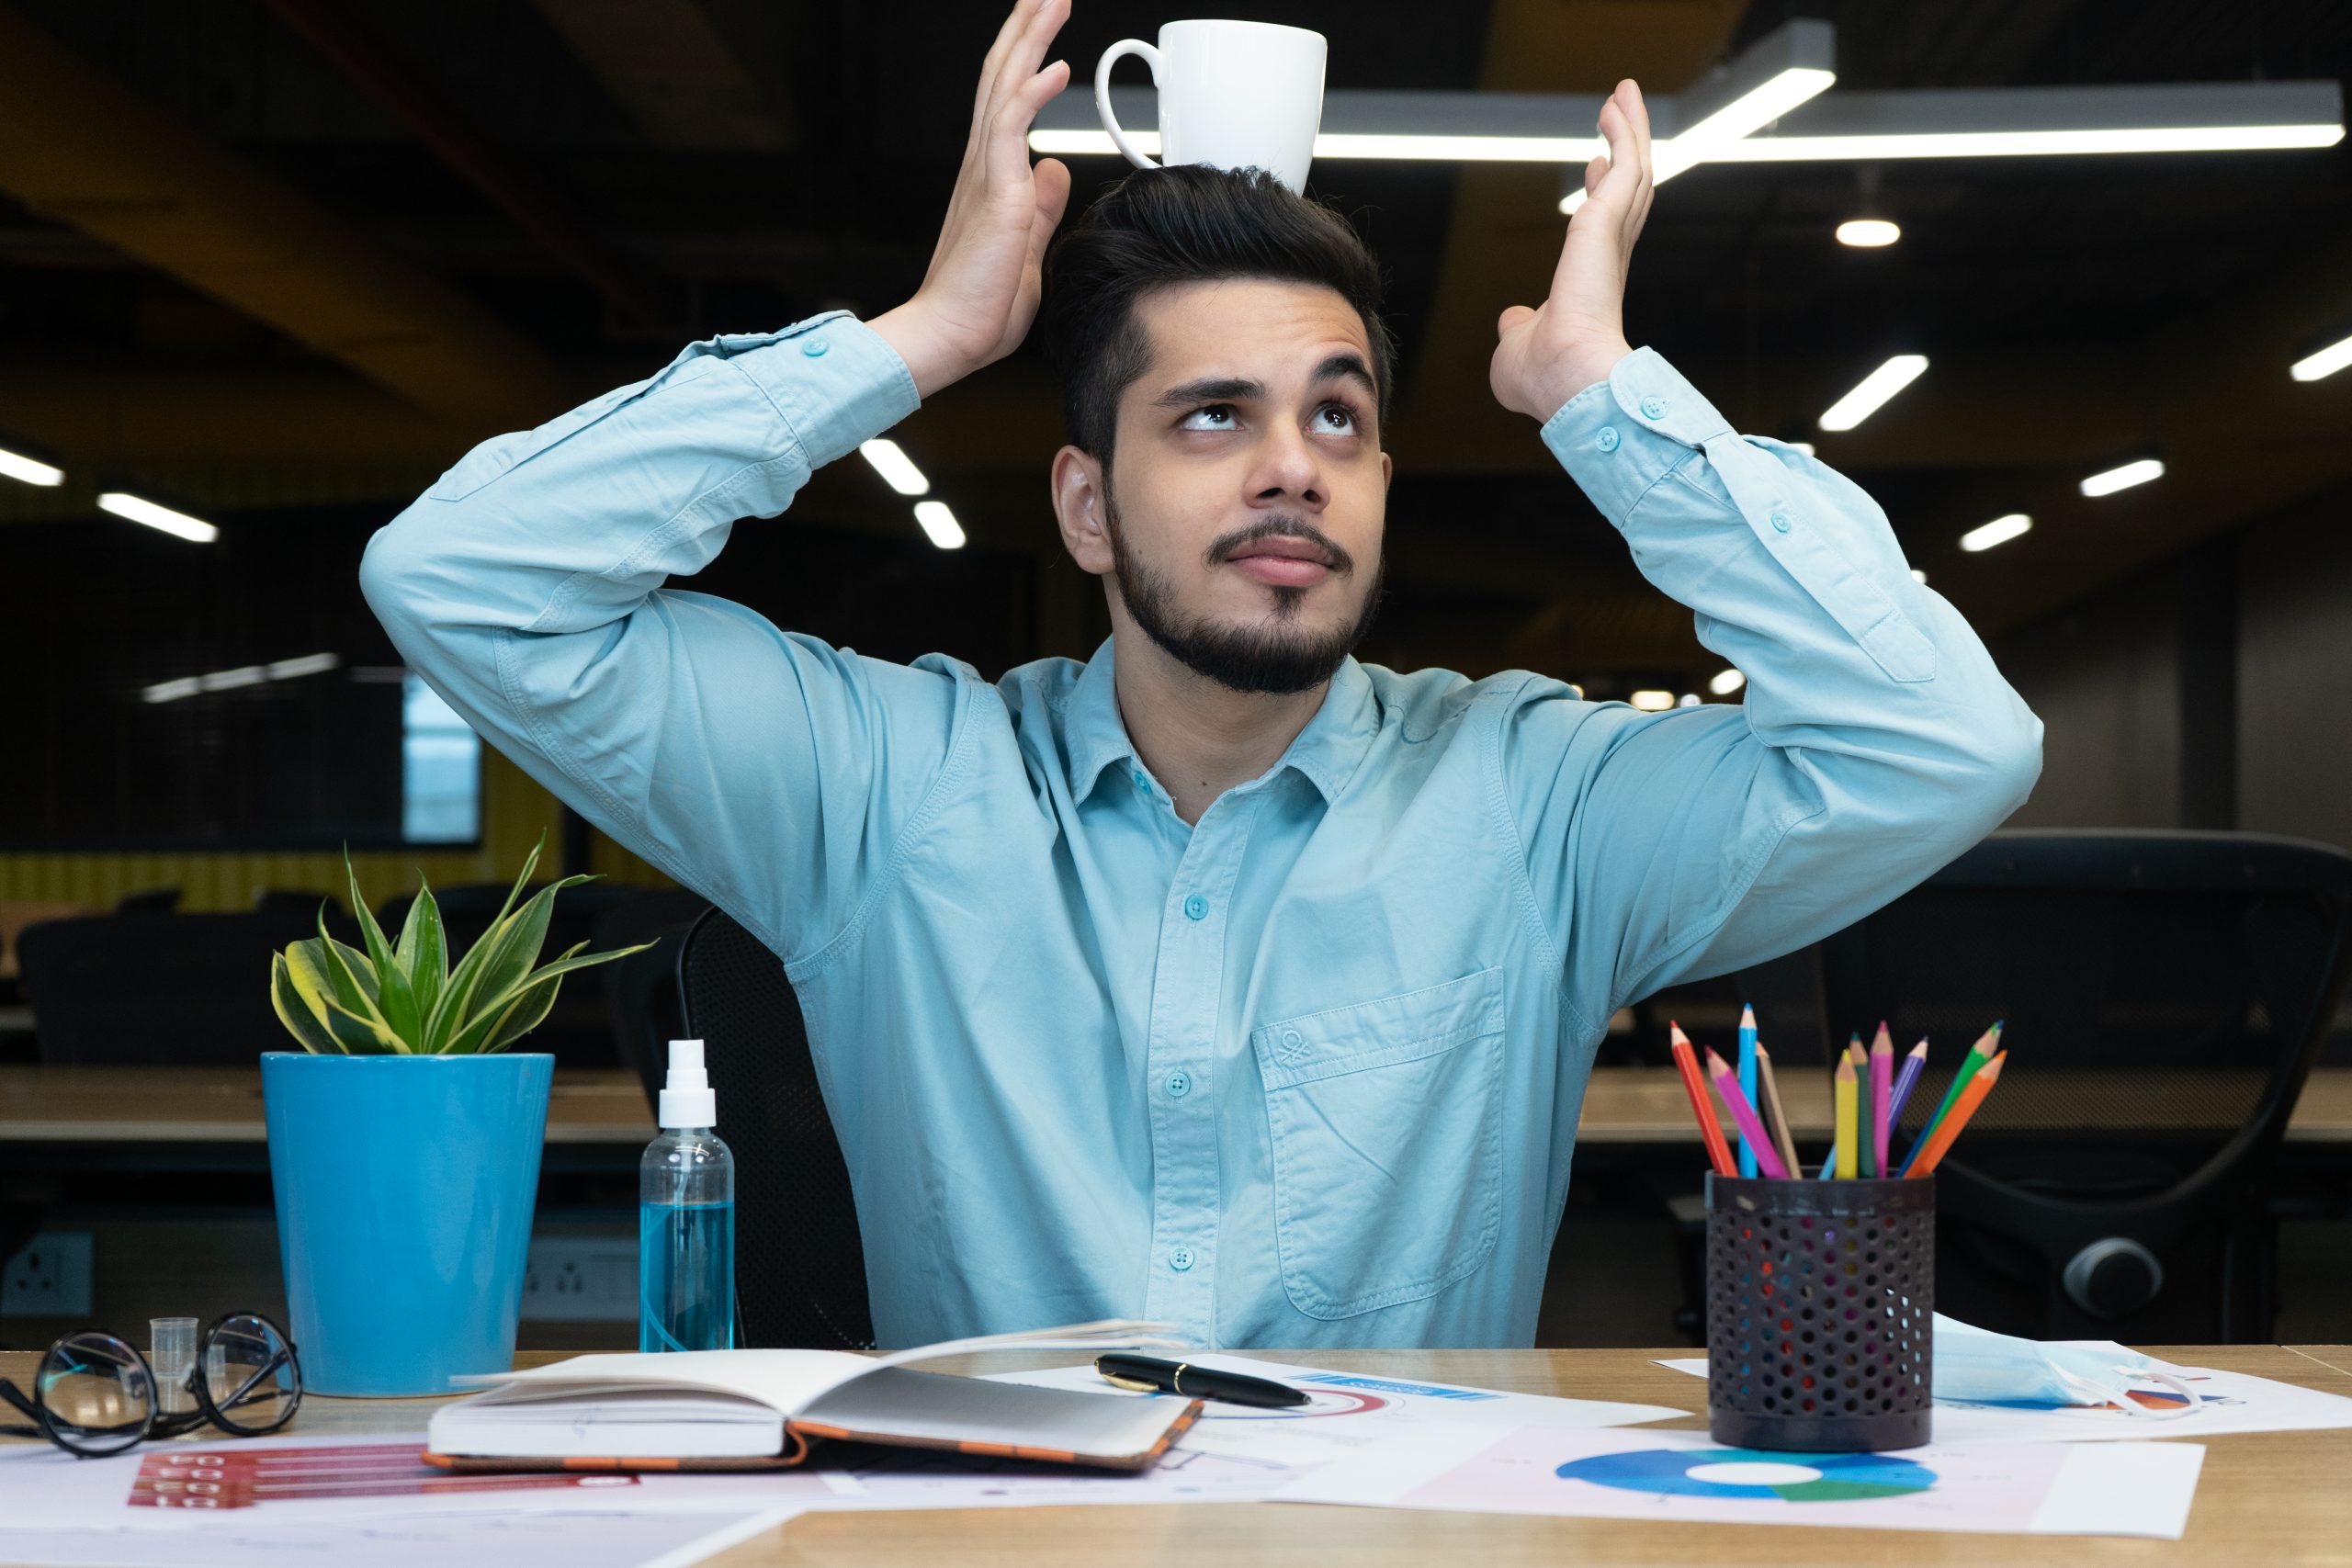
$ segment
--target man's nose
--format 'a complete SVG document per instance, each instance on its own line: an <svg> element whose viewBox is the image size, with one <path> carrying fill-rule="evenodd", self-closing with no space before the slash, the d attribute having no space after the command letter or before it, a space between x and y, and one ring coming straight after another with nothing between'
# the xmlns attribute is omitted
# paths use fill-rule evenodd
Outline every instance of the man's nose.
<svg viewBox="0 0 2352 1568"><path fill-rule="evenodd" d="M1284 428L1271 434L1252 479L1251 498L1259 503L1290 502L1309 509L1319 509L1327 500L1321 482L1320 463L1316 452L1302 432Z"/></svg>

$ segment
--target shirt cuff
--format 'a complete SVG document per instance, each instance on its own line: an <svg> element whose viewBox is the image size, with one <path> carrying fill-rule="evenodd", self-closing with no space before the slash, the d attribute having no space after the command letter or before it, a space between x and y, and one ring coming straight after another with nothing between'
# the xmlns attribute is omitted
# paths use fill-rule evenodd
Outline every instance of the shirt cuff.
<svg viewBox="0 0 2352 1568"><path fill-rule="evenodd" d="M877 334L845 310L817 315L776 333L712 339L710 350L729 357L769 399L799 442L810 468L821 468L905 419L920 406L920 398L904 360Z"/></svg>
<svg viewBox="0 0 2352 1568"><path fill-rule="evenodd" d="M1732 431L1723 415L1655 350L1645 346L1622 356L1606 379L1582 389L1544 423L1541 434L1547 446L1605 516L1622 529L1641 498L1676 467L1690 459L1706 441Z"/></svg>

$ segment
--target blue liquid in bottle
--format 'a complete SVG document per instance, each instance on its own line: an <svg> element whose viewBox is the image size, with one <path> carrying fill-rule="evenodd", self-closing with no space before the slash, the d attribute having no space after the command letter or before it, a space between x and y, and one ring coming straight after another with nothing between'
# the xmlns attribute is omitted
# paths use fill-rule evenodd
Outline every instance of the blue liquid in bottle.
<svg viewBox="0 0 2352 1568"><path fill-rule="evenodd" d="M731 1201L687 1204L644 1202L640 1204L640 1351L721 1349L733 1348L734 1256L734 1205Z"/></svg>

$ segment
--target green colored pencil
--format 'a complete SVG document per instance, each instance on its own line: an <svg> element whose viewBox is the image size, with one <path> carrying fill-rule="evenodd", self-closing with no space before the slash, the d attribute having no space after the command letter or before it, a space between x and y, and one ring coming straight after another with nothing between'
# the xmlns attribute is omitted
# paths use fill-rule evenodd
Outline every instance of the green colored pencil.
<svg viewBox="0 0 2352 1568"><path fill-rule="evenodd" d="M1997 1051L2005 1021L1997 1021L1972 1046L1962 1063L1937 1110L1925 1125L1898 1172L1907 1171L1911 1162L1928 1144L1969 1082Z"/></svg>

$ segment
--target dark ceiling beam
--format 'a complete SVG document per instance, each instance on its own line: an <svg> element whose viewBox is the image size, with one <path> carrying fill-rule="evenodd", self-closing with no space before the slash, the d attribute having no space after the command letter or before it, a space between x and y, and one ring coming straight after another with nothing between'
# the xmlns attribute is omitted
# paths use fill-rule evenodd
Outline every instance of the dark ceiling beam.
<svg viewBox="0 0 2352 1568"><path fill-rule="evenodd" d="M654 146L675 151L783 152L793 146L792 128L749 73L701 0L537 0L537 9L590 68Z"/></svg>
<svg viewBox="0 0 2352 1568"><path fill-rule="evenodd" d="M482 434L536 423L568 405L570 389L529 343L449 284L402 263L352 226L117 84L13 11L0 6L0 186L38 215L81 229L331 358L339 360L422 410Z"/></svg>
<svg viewBox="0 0 2352 1568"><path fill-rule="evenodd" d="M264 0L276 16L448 168L505 215L548 259L593 286L635 332L661 331L677 316L651 277L613 250L570 205L480 132L466 115L340 0Z"/></svg>

